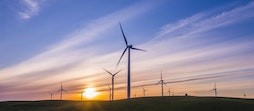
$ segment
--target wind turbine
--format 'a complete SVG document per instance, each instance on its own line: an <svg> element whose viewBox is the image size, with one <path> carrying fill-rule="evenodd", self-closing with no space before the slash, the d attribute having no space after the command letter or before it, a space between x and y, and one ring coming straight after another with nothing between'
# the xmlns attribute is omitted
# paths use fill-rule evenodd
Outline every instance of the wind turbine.
<svg viewBox="0 0 254 111"><path fill-rule="evenodd" d="M215 95L216 98L217 96L217 92L216 83L215 81L214 88L210 91L214 91Z"/></svg>
<svg viewBox="0 0 254 111"><path fill-rule="evenodd" d="M246 93L243 93L244 98L246 99Z"/></svg>
<svg viewBox="0 0 254 111"><path fill-rule="evenodd" d="M127 49L128 49L128 67L127 82L127 98L130 99L131 93L131 82L130 84L131 80L130 67L130 53L131 49L135 50L144 51L146 50L136 48L129 44L128 44L127 40L123 31L123 29L121 25L121 23L119 23L122 34L125 42L126 47L123 52L117 64L117 66L118 66L121 60Z"/></svg>
<svg viewBox="0 0 254 111"><path fill-rule="evenodd" d="M50 92L49 92L51 100L52 100L54 92L52 91Z"/></svg>
<svg viewBox="0 0 254 111"><path fill-rule="evenodd" d="M119 72L114 73L114 74L110 72L105 69L104 70L112 76L112 97L111 95L112 99L111 99L113 102L114 98L114 79L115 75L116 75L122 70L117 71Z"/></svg>
<svg viewBox="0 0 254 111"><path fill-rule="evenodd" d="M84 94L83 90L80 94L81 94L81 103L83 100L83 92Z"/></svg>
<svg viewBox="0 0 254 111"><path fill-rule="evenodd" d="M112 98L111 92L112 90L109 84L107 84L109 89L109 98L110 102Z"/></svg>
<svg viewBox="0 0 254 111"><path fill-rule="evenodd" d="M169 97L171 92L170 89L170 87L168 91Z"/></svg>
<svg viewBox="0 0 254 111"><path fill-rule="evenodd" d="M145 90L145 89L142 85L143 93L144 98L146 96L145 92L148 90Z"/></svg>
<svg viewBox="0 0 254 111"><path fill-rule="evenodd" d="M61 88L56 92L60 92L60 100L62 100L62 96L64 90L65 93L67 90L63 89L62 82L61 84Z"/></svg>
<svg viewBox="0 0 254 111"><path fill-rule="evenodd" d="M164 95L164 91L163 86L165 85L166 87L166 84L163 79L162 76L162 70L161 73L161 80L155 85L161 84L161 91L162 89L161 93L162 97Z"/></svg>

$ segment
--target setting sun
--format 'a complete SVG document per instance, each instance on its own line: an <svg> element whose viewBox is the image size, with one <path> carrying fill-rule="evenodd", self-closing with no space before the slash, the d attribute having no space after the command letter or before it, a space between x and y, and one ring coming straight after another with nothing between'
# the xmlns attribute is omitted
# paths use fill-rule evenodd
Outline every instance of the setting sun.
<svg viewBox="0 0 254 111"><path fill-rule="evenodd" d="M94 98L97 94L97 93L94 88L86 88L84 91L83 95L87 98L90 99Z"/></svg>

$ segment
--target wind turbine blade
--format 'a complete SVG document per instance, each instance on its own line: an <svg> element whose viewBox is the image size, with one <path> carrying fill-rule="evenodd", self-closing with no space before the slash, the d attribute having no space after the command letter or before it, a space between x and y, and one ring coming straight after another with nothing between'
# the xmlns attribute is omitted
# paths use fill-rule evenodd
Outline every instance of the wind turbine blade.
<svg viewBox="0 0 254 111"><path fill-rule="evenodd" d="M161 83L161 79L159 82L154 85L157 85Z"/></svg>
<svg viewBox="0 0 254 111"><path fill-rule="evenodd" d="M146 50L141 49L132 47L131 49L142 51L146 52Z"/></svg>
<svg viewBox="0 0 254 111"><path fill-rule="evenodd" d="M145 91L144 87L142 85L142 89Z"/></svg>
<svg viewBox="0 0 254 111"><path fill-rule="evenodd" d="M57 93L58 93L62 90L61 89L56 92Z"/></svg>
<svg viewBox="0 0 254 111"><path fill-rule="evenodd" d="M126 47L121 56L117 64L117 66L118 66L122 58L126 51L128 47Z"/></svg>
<svg viewBox="0 0 254 111"><path fill-rule="evenodd" d="M123 70L120 70L114 74L114 76L118 74L118 73L122 71Z"/></svg>
<svg viewBox="0 0 254 111"><path fill-rule="evenodd" d="M164 85L168 87L164 81L163 83Z"/></svg>
<svg viewBox="0 0 254 111"><path fill-rule="evenodd" d="M107 83L109 89L111 89L110 85Z"/></svg>
<svg viewBox="0 0 254 111"><path fill-rule="evenodd" d="M103 68L105 71L111 75L114 75L112 73L107 70Z"/></svg>
<svg viewBox="0 0 254 111"><path fill-rule="evenodd" d="M123 30L121 23L119 21L119 23L121 30L123 36L126 44L127 47L128 45L128 43Z"/></svg>

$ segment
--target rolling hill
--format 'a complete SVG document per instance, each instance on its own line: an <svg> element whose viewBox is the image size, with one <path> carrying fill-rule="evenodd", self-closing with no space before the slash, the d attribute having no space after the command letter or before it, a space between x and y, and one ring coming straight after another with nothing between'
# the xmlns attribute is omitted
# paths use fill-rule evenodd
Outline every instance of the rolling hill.
<svg viewBox="0 0 254 111"><path fill-rule="evenodd" d="M254 100L252 99L227 98L221 97L194 97L190 96L186 97L182 96L174 96L172 97L154 97L134 98L130 100L117 100L112 102L106 101L87 101L83 102L77 101L60 101L56 100L52 101L44 100L46 101L14 101L0 102L0 111L254 111Z"/></svg>

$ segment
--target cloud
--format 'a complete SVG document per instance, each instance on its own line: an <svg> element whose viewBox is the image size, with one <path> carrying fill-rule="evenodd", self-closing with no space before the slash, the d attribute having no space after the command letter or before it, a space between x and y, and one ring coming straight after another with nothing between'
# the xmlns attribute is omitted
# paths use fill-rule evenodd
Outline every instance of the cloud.
<svg viewBox="0 0 254 111"><path fill-rule="evenodd" d="M217 35L216 40L210 39L215 37L210 31L215 31L220 32L217 29L225 27L248 19L253 17L252 10L254 7L252 2L247 5L238 7L231 10L221 12L214 14L202 12L181 20L175 23L167 24L161 28L161 31L151 40L136 47L147 49L146 53L133 51L132 62L133 82L133 88L138 87L143 84L148 85L152 84L159 79L159 71L163 68L165 79L178 84L184 84L185 82L196 81L198 82L230 77L233 80L237 77L233 76L227 76L238 74L236 71L246 69L253 69L253 48L253 40L241 40L235 39L226 41L219 37L231 37L231 35L223 35L223 33ZM115 69L115 65L120 55L122 50L115 50L109 53L99 54L93 50L104 50L105 46L93 48L93 46L81 47L79 46L95 42L100 38L102 34L117 25L118 20L123 21L139 15L149 10L150 4L144 5L137 4L97 19L80 29L66 36L66 39L50 47L44 51L30 59L18 64L0 70L0 74L5 74L0 78L1 84L5 84L14 77L32 77L26 79L33 84L25 85L31 88L43 86L44 90L57 86L53 85L61 81L68 82L70 89L80 90L89 84L102 88L98 90L104 91L107 81L107 76L101 68L104 67L108 69ZM124 89L126 80L125 69L117 76L116 89ZM126 69L126 59L125 57L118 68ZM219 74L218 73L228 72L235 71L227 75ZM56 76L46 77L51 74Z"/></svg>
<svg viewBox="0 0 254 111"><path fill-rule="evenodd" d="M51 46L47 47L47 49L31 58L20 63L1 69L0 73L5 75L1 80L1 84L11 85L11 84L15 85L18 83L23 83L22 87L30 87L43 85L47 85L56 82L52 79L63 81L68 79L83 78L80 76L88 77L94 74L95 71L94 68L90 68L90 58L95 56L98 54L93 50L96 50L92 47L79 47L88 44L95 41L102 37L101 34L106 32L109 29L115 26L117 26L119 21L125 21L142 14L146 12L157 5L151 2L138 2L122 9L107 15L94 20L85 25L81 28L74 31L68 35L66 35L65 39ZM29 3L31 2L30 7L35 11L39 9L39 2L25 1ZM13 78L18 78L18 82L16 79ZM67 70L60 70L65 69Z"/></svg>
<svg viewBox="0 0 254 111"><path fill-rule="evenodd" d="M207 31L221 27L228 26L228 25L243 21L244 20L249 19L254 17L254 15L252 12L254 9L254 2L250 2L250 3L244 6L241 6L228 11L222 11L221 13L213 15L214 14L208 11L199 13L185 19L180 20L177 22L172 24L168 24L163 27L162 26L162 31L157 34L159 35L155 38L159 38L163 36L165 37L166 36L182 37L186 37L199 33L199 34L204 32Z"/></svg>
<svg viewBox="0 0 254 111"><path fill-rule="evenodd" d="M38 14L41 8L42 3L46 1L44 0L23 0L21 1L23 6L22 11L18 12L19 15L21 19L27 20Z"/></svg>
<svg viewBox="0 0 254 111"><path fill-rule="evenodd" d="M105 16L97 19L91 22L80 29L78 29L65 37L66 39L49 47L48 48L48 49L36 55L30 59L23 61L23 62L7 68L0 71L0 73L4 73L6 72L10 73L14 76L16 76L22 74L40 71L54 68L64 66L68 64L72 64L73 62L77 62L81 60L83 58L89 57L94 55L94 53L87 54L83 56L79 56L84 54L84 52L94 52L92 47L79 48L80 44L81 45L87 44L101 37L100 34L106 31L110 28L116 25L118 25L118 20L124 21L134 17L140 14L145 12L151 8L151 3L137 3L133 5Z"/></svg>

